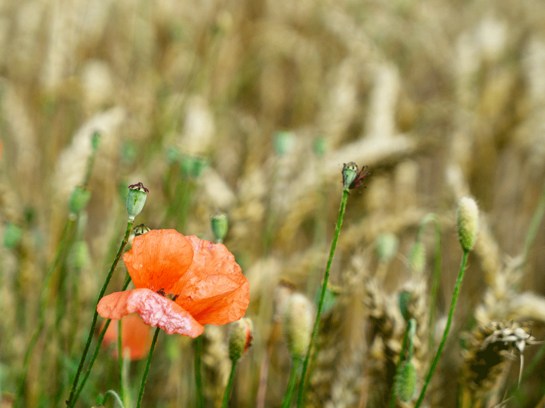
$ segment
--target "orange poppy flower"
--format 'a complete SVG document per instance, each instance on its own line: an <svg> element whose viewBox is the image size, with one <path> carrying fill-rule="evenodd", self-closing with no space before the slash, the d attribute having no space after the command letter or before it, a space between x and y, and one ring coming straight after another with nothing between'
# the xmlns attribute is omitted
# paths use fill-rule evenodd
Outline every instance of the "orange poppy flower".
<svg viewBox="0 0 545 408"><path fill-rule="evenodd" d="M126 354L125 350L129 350L129 360L137 360L146 356L149 350L151 344L150 331L150 326L144 323L137 313L133 313L123 317L121 321L122 323L122 349ZM118 325L112 322L107 329L103 339L103 346L107 347L112 344L117 345L118 329ZM114 347L113 352L114 357L117 357L117 347Z"/></svg>
<svg viewBox="0 0 545 408"><path fill-rule="evenodd" d="M174 230L153 230L134 238L132 249L124 254L123 259L136 289L113 293L102 298L97 307L97 311L103 318L118 319L127 314L138 312L146 324L164 329L168 334L176 333L196 338L204 331L203 324L222 325L242 318L249 304L249 285L234 257L223 244L216 244L191 236L186 237Z"/></svg>

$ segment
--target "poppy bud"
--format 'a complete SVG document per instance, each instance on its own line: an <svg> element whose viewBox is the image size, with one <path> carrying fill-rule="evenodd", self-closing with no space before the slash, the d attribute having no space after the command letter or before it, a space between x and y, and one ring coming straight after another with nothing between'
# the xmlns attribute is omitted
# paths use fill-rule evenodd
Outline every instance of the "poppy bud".
<svg viewBox="0 0 545 408"><path fill-rule="evenodd" d="M349 162L348 164L344 164L343 167L342 173L343 177L343 185L344 189L348 189L355 180L357 176L358 171L358 167L356 163L354 162Z"/></svg>
<svg viewBox="0 0 545 408"><path fill-rule="evenodd" d="M16 247L19 243L22 235L22 231L20 227L12 223L7 223L4 232L4 241L3 243L5 248L10 249Z"/></svg>
<svg viewBox="0 0 545 408"><path fill-rule="evenodd" d="M294 137L292 132L288 131L280 131L275 134L274 139L274 147L276 152L279 156L283 156L291 150L294 144Z"/></svg>
<svg viewBox="0 0 545 408"><path fill-rule="evenodd" d="M462 249L466 252L471 250L475 244L478 228L478 208L476 202L471 198L465 197L460 200L458 206L457 219L458 233L460 242Z"/></svg>
<svg viewBox="0 0 545 408"><path fill-rule="evenodd" d="M252 321L248 318L243 318L239 320L231 323L229 335L229 353L230 359L234 362L238 361L245 351L251 346L253 338L253 326Z"/></svg>
<svg viewBox="0 0 545 408"><path fill-rule="evenodd" d="M192 156L187 155L182 157L181 162L181 170L183 175L187 177L198 178L207 165L207 161L204 157Z"/></svg>
<svg viewBox="0 0 545 408"><path fill-rule="evenodd" d="M211 219L211 226L212 230L217 242L221 243L227 232L228 228L228 218L226 214L218 211Z"/></svg>
<svg viewBox="0 0 545 408"><path fill-rule="evenodd" d="M286 300L284 307L282 319L284 332L289 349L293 357L301 357L305 355L309 344L312 329L314 312L312 304L303 294L295 293Z"/></svg>
<svg viewBox="0 0 545 408"><path fill-rule="evenodd" d="M391 233L382 233L378 238L376 244L376 251L378 259L383 262L390 262L395 255L397 251L399 241L395 235Z"/></svg>
<svg viewBox="0 0 545 408"><path fill-rule="evenodd" d="M408 321L410 317L409 306L411 304L413 297L412 293L411 293L407 291L403 291L399 293L398 301L400 310L402 315L406 322L407 321Z"/></svg>
<svg viewBox="0 0 545 408"><path fill-rule="evenodd" d="M76 186L73 191L70 198L69 207L71 214L78 214L82 210L83 210L90 198L91 194L88 190L80 186Z"/></svg>
<svg viewBox="0 0 545 408"><path fill-rule="evenodd" d="M426 259L425 252L425 248L422 242L417 241L413 246L410 252L409 257L409 262L412 272L419 275L423 273L425 268Z"/></svg>
<svg viewBox="0 0 545 408"><path fill-rule="evenodd" d="M327 149L327 141L325 137L318 137L315 141L313 145L313 149L316 156L321 157L326 153Z"/></svg>
<svg viewBox="0 0 545 408"><path fill-rule="evenodd" d="M134 220L134 219L142 210L146 201L149 191L140 181L140 183L129 185L129 192L126 205L130 220Z"/></svg>
<svg viewBox="0 0 545 408"><path fill-rule="evenodd" d="M99 131L94 131L91 137L91 145L93 150L95 151L98 149L100 142L100 140L101 136Z"/></svg>
<svg viewBox="0 0 545 408"><path fill-rule="evenodd" d="M77 270L81 270L89 261L89 252L86 242L81 240L76 242L72 248L71 253L69 260L72 267Z"/></svg>
<svg viewBox="0 0 545 408"><path fill-rule="evenodd" d="M400 368L399 375L395 383L395 392L398 399L404 402L408 402L413 396L416 389L417 375L415 367L411 361L405 361Z"/></svg>

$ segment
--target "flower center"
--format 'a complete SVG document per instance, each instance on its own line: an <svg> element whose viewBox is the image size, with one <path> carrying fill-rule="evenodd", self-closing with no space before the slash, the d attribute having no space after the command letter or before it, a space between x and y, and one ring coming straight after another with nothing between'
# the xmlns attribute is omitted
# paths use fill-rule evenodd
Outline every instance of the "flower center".
<svg viewBox="0 0 545 408"><path fill-rule="evenodd" d="M155 292L162 296L170 300L175 301L179 296L178 294L174 295L175 294L170 293L167 295L164 290L164 288L162 288Z"/></svg>

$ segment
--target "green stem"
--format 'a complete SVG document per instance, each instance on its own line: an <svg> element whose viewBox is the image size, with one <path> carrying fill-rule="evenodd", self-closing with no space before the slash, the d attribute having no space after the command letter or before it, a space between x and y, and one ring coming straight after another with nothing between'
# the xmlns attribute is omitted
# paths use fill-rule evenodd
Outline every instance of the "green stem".
<svg viewBox="0 0 545 408"><path fill-rule="evenodd" d="M98 355L103 339L108 328L111 322L111 319L107 319L104 327L101 332L97 341L97 344L94 351L89 363L87 370L75 395L73 405L77 401L84 387L89 376L90 376L91 370ZM131 280L130 275L127 273L126 279L123 286L122 291L124 291L128 286Z"/></svg>
<svg viewBox="0 0 545 408"><path fill-rule="evenodd" d="M289 408L293 399L294 393L296 387L300 369L302 361L302 357L298 356L294 356L292 360L292 368L290 374L287 390L283 401L282 408Z"/></svg>
<svg viewBox="0 0 545 408"><path fill-rule="evenodd" d="M197 408L204 408L203 388L202 377L201 363L201 359L203 344L202 336L200 336L195 339L195 357L194 366L195 374L196 392Z"/></svg>
<svg viewBox="0 0 545 408"><path fill-rule="evenodd" d="M398 378L402 362L404 361L404 355L407 348L410 329L410 325L407 325L406 331L403 339L402 346L398 359L396 367L396 371L394 377L394 383L393 381L390 403L389 408L395 408L395 385Z"/></svg>
<svg viewBox="0 0 545 408"><path fill-rule="evenodd" d="M118 405L122 408L124 408L124 405L121 398L116 392L112 390L108 390L105 394L102 400L102 405L104 405L106 401L108 396L110 395L114 398Z"/></svg>
<svg viewBox="0 0 545 408"><path fill-rule="evenodd" d="M423 402L426 390L430 382L441 355L446 342L452 321L460 289L467 263L467 259L470 251L464 251L461 265L454 291L449 312L446 326L440 343L437 352L430 368L425 382L415 406L415 408L418 408Z"/></svg>
<svg viewBox="0 0 545 408"><path fill-rule="evenodd" d="M75 220L68 218L62 232L53 262L51 263L45 276L40 297L38 316L36 327L24 357L23 368L19 382L15 399L16 403L21 400L22 395L31 357L35 346L44 327L47 296L50 288L51 279L56 268L65 254L66 240L74 224Z"/></svg>
<svg viewBox="0 0 545 408"><path fill-rule="evenodd" d="M534 243L540 225L544 215L545 215L545 185L544 185L542 193L534 214L530 223L529 229L526 237L524 249L524 264L526 264L530 251Z"/></svg>
<svg viewBox="0 0 545 408"><path fill-rule="evenodd" d="M327 263L322 286L321 294L313 330L307 352L304 361L302 373L299 388L298 402L297 406L301 408L304 402L305 386L305 379L313 346L318 330L320 318L323 306L332 262L341 228L346 206L347 200L349 193L349 188L344 188L337 223Z"/></svg>
<svg viewBox="0 0 545 408"><path fill-rule="evenodd" d="M230 396L233 383L234 375L236 366L238 361L233 361L228 382L225 391L222 406L222 408L227 408L230 400Z"/></svg>
<svg viewBox="0 0 545 408"><path fill-rule="evenodd" d="M146 382L149 371L151 365L151 361L153 353L157 340L160 331L160 327L157 327L153 338L149 353L141 384L139 394L137 405L137 408L140 408L141 406L142 401Z"/></svg>
<svg viewBox="0 0 545 408"><path fill-rule="evenodd" d="M128 220L125 234L115 258L111 266L104 283L97 298L92 321L85 347L81 357L80 361L70 394L67 404L69 408L73 407L76 401L75 396L79 378L81 374L86 357L89 350L98 317L98 313L96 307L101 299L104 295L108 286L112 276L127 243L135 220Z"/></svg>
<svg viewBox="0 0 545 408"><path fill-rule="evenodd" d="M122 335L122 320L121 318L118 322L117 344L118 352L118 364L120 384L120 390L119 395L122 401L123 399L124 401L123 379L123 358Z"/></svg>

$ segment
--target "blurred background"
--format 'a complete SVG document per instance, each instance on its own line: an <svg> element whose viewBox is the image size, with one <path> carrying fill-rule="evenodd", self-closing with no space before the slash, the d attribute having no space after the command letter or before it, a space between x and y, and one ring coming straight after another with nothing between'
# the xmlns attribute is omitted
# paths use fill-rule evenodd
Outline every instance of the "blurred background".
<svg viewBox="0 0 545 408"><path fill-rule="evenodd" d="M422 220L429 213L436 213L442 228L441 280L435 313L439 323L448 310L462 253L456 236L455 207L460 196L474 196L482 212L479 242L471 255L449 343L426 404L454 408L467 388L462 338L480 321L530 321L531 333L539 340L545 336L545 239L542 226L522 266L512 267L524 250L525 239L545 181L545 3L539 0L512 1L396 0L392 1L272 0L139 1L37 0L0 1L0 228L4 237L0 261L0 386L4 406L12 407L26 351L37 322L44 277L56 254L74 187L84 183L93 132L100 132L100 142L88 184L91 193L46 295L45 326L31 358L23 394L25 407L63 406L79 359L96 296L124 232L126 185L141 182L150 190L145 208L135 221L151 228L175 228L183 233L213 240L209 219L218 209L228 214L230 228L224 244L234 253L250 283L252 301L247 313L256 329L254 346L238 367L231 406L280 406L291 362L278 325L277 310L285 293L301 292L313 299L322 277L342 191L341 169L350 160L370 168L366 188L351 191L331 278L338 300L327 315L321 334L324 353L315 361L309 401L312 406L345 407L385 407L392 379L391 365L405 327L393 300L402 289L423 281L421 313L429 315L428 299L434 260L434 228L426 228L420 236L427 253L423 276L412 272L408 258ZM146 406L191 406L194 402L191 339L161 334L146 392ZM225 328L210 327L205 333L205 382L208 406L217 406L230 367L225 348ZM98 394L117 387L116 361L105 351L98 359L79 406L94 406ZM523 385L516 406L534 407L544 393L545 366L539 365ZM518 351L503 371L501 381L478 406L495 403L517 381ZM375 245L386 235L396 245L391 258L383 260ZM128 379L137 389L141 364L130 362ZM123 280L124 266L119 266L109 291L119 290ZM420 379L432 352L423 348ZM526 362L531 361L539 345L525 349ZM258 387L265 377L267 390ZM382 279L373 280L378 269Z"/></svg>

